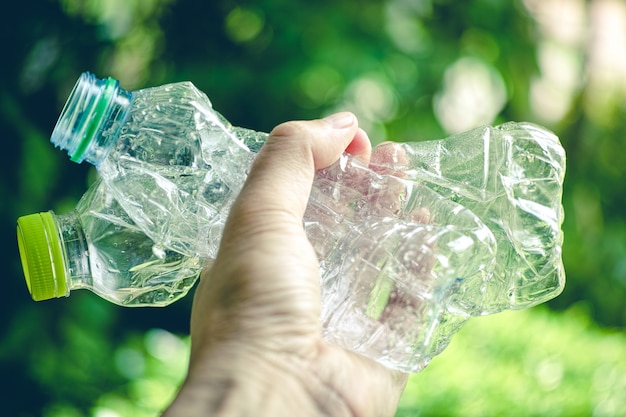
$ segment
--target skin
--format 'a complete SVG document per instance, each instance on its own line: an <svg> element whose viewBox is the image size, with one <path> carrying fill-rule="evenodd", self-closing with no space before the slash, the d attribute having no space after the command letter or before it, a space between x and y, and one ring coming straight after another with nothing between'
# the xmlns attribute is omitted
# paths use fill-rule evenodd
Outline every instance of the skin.
<svg viewBox="0 0 626 417"><path fill-rule="evenodd" d="M383 367L374 361L325 342L321 337L319 272L318 261L301 225L315 171L333 164L345 150L368 164L371 156L371 143L352 113L342 112L320 120L288 122L275 127L256 159L245 185L233 207L226 225L218 256L210 269L204 271L194 297L191 320L191 353L188 374L177 396L164 413L164 417L229 416L281 417L340 416L376 417L393 416L408 375Z"/></svg>

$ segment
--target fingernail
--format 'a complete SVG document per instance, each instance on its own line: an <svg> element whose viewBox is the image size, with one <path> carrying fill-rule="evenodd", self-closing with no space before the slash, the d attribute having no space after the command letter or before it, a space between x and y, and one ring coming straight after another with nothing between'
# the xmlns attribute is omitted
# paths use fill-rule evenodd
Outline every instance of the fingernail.
<svg viewBox="0 0 626 417"><path fill-rule="evenodd" d="M333 128L337 129L341 129L349 127L353 125L355 121L355 117L353 113L349 112L340 112L328 116L323 119L333 127Z"/></svg>

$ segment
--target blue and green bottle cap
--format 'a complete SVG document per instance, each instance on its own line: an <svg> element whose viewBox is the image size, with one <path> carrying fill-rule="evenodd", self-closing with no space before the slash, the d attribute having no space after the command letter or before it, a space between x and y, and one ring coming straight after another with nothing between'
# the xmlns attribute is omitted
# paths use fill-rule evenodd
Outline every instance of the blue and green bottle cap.
<svg viewBox="0 0 626 417"><path fill-rule="evenodd" d="M72 161L80 163L85 159L85 154L103 125L104 120L107 116L110 103L113 101L118 90L119 82L111 77L104 80L97 79L92 73L84 72L78 79L63 109L51 136L51 141L57 146L67 151Z"/></svg>

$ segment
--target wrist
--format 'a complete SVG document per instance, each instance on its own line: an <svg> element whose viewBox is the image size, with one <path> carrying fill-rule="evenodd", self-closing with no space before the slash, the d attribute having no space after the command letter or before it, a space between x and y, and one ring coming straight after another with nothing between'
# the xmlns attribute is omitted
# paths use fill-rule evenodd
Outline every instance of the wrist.
<svg viewBox="0 0 626 417"><path fill-rule="evenodd" d="M174 401L161 417L195 417L199 416L216 417L291 417L295 415L302 417L333 417L354 416L345 398L329 384L323 381L302 362L293 359L275 358L266 358L262 359L257 356L246 360L213 361L207 362L195 361L192 366L186 379Z"/></svg>

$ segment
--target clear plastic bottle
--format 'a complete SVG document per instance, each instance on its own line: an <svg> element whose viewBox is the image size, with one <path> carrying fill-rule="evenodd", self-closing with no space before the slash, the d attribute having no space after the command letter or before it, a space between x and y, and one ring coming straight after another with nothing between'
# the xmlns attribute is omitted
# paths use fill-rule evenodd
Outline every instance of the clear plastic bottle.
<svg viewBox="0 0 626 417"><path fill-rule="evenodd" d="M317 173L305 219L307 233L322 261L323 280L322 291L324 332L327 339L369 356L388 366L411 372L420 369L444 348L469 317L534 306L558 296L566 283L561 251L563 212L561 200L565 168L565 153L556 136L544 129L530 123L507 123L496 127L482 127L440 140L409 143L386 143L374 149L370 166L364 168L346 156L337 164ZM455 239L453 229L460 233Z"/></svg>
<svg viewBox="0 0 626 417"><path fill-rule="evenodd" d="M481 127L443 139L415 143L387 144L378 152L385 153L386 159L375 162L375 169L402 173L405 180L422 184L446 199L453 201L472 211L493 233L497 242L496 260L492 278L486 282L482 296L467 296L465 309L483 314L496 313L505 309L522 309L553 299L565 285L565 275L562 259L563 234L561 230L564 214L561 202L566 163L565 151L556 136L542 127L528 123L506 123L496 127Z"/></svg>
<svg viewBox="0 0 626 417"><path fill-rule="evenodd" d="M243 184L254 155L265 141L267 134L234 128L220 115L214 112L207 97L187 81L133 92L122 90L115 79L100 80L85 72L79 79L66 104L51 137L54 144L68 151L74 162L86 161L96 166L99 173L117 199L137 225L155 241L170 249L192 256L215 258L228 210Z"/></svg>
<svg viewBox="0 0 626 417"><path fill-rule="evenodd" d="M326 338L353 350L364 353L393 368L414 373L447 345L450 336L471 316L536 305L559 294L565 282L561 258L562 224L561 192L566 156L555 135L528 123L508 123L498 127L484 127L439 141L390 144L375 148L371 166L365 167L348 155L317 174L304 222L308 237L319 255L322 276L323 320ZM139 228L162 247L191 256L212 259L216 253L229 207L241 188L254 157L268 134L235 127L213 109L208 98L188 81L131 92L121 89L115 79L100 80L87 73L82 74L67 102L50 140L68 152L73 160L93 163L110 191Z"/></svg>
<svg viewBox="0 0 626 417"><path fill-rule="evenodd" d="M185 296L199 275L202 265L200 260L158 246L136 226L100 181L96 181L82 197L74 210L66 214L58 215L51 211L27 215L19 218L17 224L17 233L19 249L27 285L33 299L37 301L68 296L72 290L86 289L113 303L123 306L165 306Z"/></svg>

